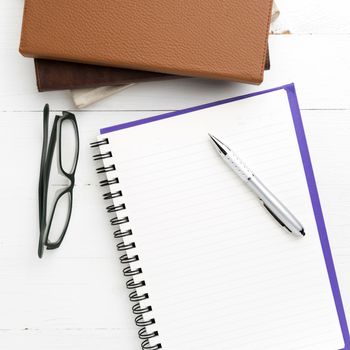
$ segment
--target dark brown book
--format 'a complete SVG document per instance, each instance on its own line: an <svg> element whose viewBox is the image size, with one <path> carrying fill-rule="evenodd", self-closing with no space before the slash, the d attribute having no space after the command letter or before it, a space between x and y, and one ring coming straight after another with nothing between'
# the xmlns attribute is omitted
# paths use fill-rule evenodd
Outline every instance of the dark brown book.
<svg viewBox="0 0 350 350"><path fill-rule="evenodd" d="M35 59L35 66L38 90L42 92L47 91L84 88L88 88L104 86L110 86L134 83L139 82L172 79L181 78L178 76L151 72L117 68L102 66L91 65L60 61L39 59Z"/></svg>
<svg viewBox="0 0 350 350"><path fill-rule="evenodd" d="M104 86L110 86L142 82L162 80L178 79L183 77L179 76L152 72L117 68L59 61L40 59L35 59L35 66L38 90L41 92L59 90L85 88L90 88ZM270 65L269 54L267 54L265 69L270 69Z"/></svg>

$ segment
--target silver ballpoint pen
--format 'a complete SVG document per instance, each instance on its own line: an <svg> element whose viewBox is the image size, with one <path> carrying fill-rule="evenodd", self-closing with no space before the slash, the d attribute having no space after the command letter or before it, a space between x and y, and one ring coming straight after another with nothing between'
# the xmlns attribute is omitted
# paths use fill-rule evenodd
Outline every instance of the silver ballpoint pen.
<svg viewBox="0 0 350 350"><path fill-rule="evenodd" d="M241 179L256 195L261 201L263 205L276 221L288 231L300 236L305 236L305 232L303 227L299 221L296 218L283 204L259 179L242 161L229 147L212 135L209 134L211 140L215 148L221 157L229 166Z"/></svg>

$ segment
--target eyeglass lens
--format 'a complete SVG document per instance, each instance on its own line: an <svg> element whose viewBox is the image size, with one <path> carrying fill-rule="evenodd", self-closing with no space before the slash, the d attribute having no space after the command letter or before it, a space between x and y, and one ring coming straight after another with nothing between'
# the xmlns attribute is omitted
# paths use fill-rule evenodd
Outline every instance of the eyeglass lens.
<svg viewBox="0 0 350 350"><path fill-rule="evenodd" d="M73 120L69 119L63 119L60 126L60 156L62 169L68 174L74 173L77 164L78 154L78 144L77 129L76 124Z"/></svg>
<svg viewBox="0 0 350 350"><path fill-rule="evenodd" d="M47 243L56 243L60 241L63 237L61 236L65 233L70 218L72 206L72 196L70 191L64 191L58 192L50 216L47 228Z"/></svg>

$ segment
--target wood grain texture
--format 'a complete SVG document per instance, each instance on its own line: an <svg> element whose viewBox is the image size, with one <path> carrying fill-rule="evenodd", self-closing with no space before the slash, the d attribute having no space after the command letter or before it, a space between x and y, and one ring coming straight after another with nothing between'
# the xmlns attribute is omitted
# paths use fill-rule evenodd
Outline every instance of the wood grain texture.
<svg viewBox="0 0 350 350"><path fill-rule="evenodd" d="M0 5L0 146L2 159L0 177L0 311L0 347L7 350L28 349L78 350L103 349L138 349L139 345L121 270L112 234L105 212L91 158L91 152L87 145L94 139L99 127L141 118L163 111L177 109L294 81L297 87L315 172L347 313L350 318L350 224L349 220L350 202L350 163L348 154L350 147L350 60L350 23L347 18L349 8L348 1L340 0L330 3L323 1L279 0L278 5L294 34L270 37L272 68L261 87L246 86L241 84L211 82L195 79L140 84L82 111L77 112L82 147L78 171L73 214L69 231L61 248L44 256L44 262L35 257L38 234L37 189L42 131L41 109L46 101L55 110L74 109L68 92L37 93L32 60L22 58L18 52L19 36L23 4L21 0L1 0ZM56 187L62 185L63 179L57 178L54 183Z"/></svg>
<svg viewBox="0 0 350 350"><path fill-rule="evenodd" d="M313 0L309 1L297 0L277 0L278 5L284 17L290 25L292 33L299 34L340 34L342 35L350 33L350 21L348 21L350 9L350 2L347 0L323 1L325 0L317 1Z"/></svg>
<svg viewBox="0 0 350 350"><path fill-rule="evenodd" d="M164 82L140 83L123 92L106 100L93 105L87 110L173 110L271 87L292 81L296 83L300 98L300 104L303 109L350 109L350 86L347 82L350 78L350 61L347 56L350 51L350 35L326 35L282 35L270 36L271 70L266 73L265 81L260 87L228 82L193 79L183 79ZM37 93L36 88L34 69L32 60L20 56L17 51L17 46L12 49L2 49L2 62L8 62L0 65L0 73L3 83L0 87L0 102L1 110L9 111L40 110L46 101L51 101L53 108L62 109L75 109L67 91L57 92Z"/></svg>

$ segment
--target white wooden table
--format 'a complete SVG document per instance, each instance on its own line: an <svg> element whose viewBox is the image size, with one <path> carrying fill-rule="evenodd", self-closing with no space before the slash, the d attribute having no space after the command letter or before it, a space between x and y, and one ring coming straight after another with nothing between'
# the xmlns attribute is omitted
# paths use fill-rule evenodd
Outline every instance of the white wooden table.
<svg viewBox="0 0 350 350"><path fill-rule="evenodd" d="M265 83L259 87L230 83L211 82L196 79L140 84L82 111L74 111L69 92L37 93L32 60L21 57L18 51L23 1L19 0L0 0L0 142L1 157L0 190L0 348L6 350L21 349L80 350L138 349L139 345L121 270L97 181L88 143L94 140L99 127L152 115L161 111L173 110L292 82L296 84L321 198L347 314L350 319L350 70L350 2L346 0L327 1L323 0L278 0L278 4L293 33L289 35L270 36L272 70L266 73ZM80 129L81 149L72 219L65 241L59 250L46 253L43 260L37 259L38 221L37 188L42 137L42 108L47 101L55 111L70 110L76 113Z"/></svg>

